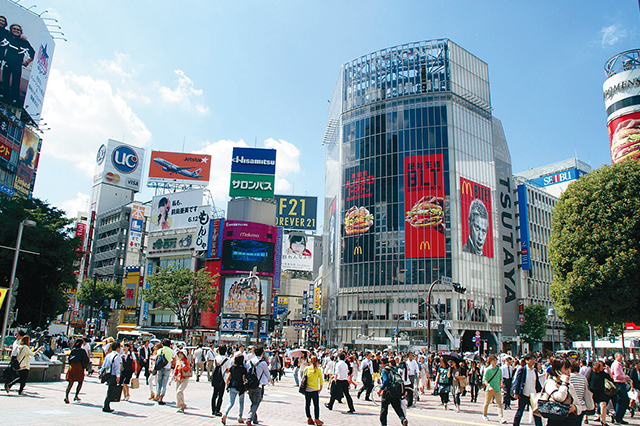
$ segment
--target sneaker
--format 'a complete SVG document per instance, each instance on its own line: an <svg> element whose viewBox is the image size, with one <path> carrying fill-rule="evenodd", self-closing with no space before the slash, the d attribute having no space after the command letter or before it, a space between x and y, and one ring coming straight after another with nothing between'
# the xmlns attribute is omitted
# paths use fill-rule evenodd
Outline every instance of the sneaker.
<svg viewBox="0 0 640 426"><path fill-rule="evenodd" d="M331 411L333 409L328 405L330 404L326 403L324 405L327 409Z"/></svg>
<svg viewBox="0 0 640 426"><path fill-rule="evenodd" d="M402 420L402 426L408 426L408 421L406 418Z"/></svg>
<svg viewBox="0 0 640 426"><path fill-rule="evenodd" d="M486 416L483 416L483 420L488 422L489 420L490 419Z"/></svg>
<svg viewBox="0 0 640 426"><path fill-rule="evenodd" d="M504 417L500 419L500 423L503 424L507 423L507 419Z"/></svg>

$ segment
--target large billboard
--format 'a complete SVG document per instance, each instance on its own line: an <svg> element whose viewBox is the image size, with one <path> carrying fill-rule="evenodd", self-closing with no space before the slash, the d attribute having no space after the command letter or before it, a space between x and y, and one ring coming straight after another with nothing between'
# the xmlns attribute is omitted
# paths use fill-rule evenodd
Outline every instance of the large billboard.
<svg viewBox="0 0 640 426"><path fill-rule="evenodd" d="M141 249L142 238L144 231L144 222L147 210L147 207L139 204L133 204L131 207L131 215L129 232L129 236L128 249Z"/></svg>
<svg viewBox="0 0 640 426"><path fill-rule="evenodd" d="M138 192L140 191L144 158L144 149L125 144L111 139L106 144L101 145L97 153L96 160L96 167L93 181L94 185L101 182L115 186L124 188Z"/></svg>
<svg viewBox="0 0 640 426"><path fill-rule="evenodd" d="M443 155L438 154L425 155L406 157L404 162L405 186L405 258L438 258L446 256L446 248L444 206L445 189Z"/></svg>
<svg viewBox="0 0 640 426"><path fill-rule="evenodd" d="M0 96L3 102L23 108L34 121L39 122L45 92L55 46L53 38L42 19L36 14L10 1L0 0L0 50L3 56L2 81L0 88Z"/></svg>
<svg viewBox="0 0 640 426"><path fill-rule="evenodd" d="M272 226L250 222L225 220L223 226L223 241L221 270L226 273L233 272L241 273L251 271L255 266L258 274L272 276L274 272L275 256L275 247L277 240L277 228Z"/></svg>
<svg viewBox="0 0 640 426"><path fill-rule="evenodd" d="M229 195L233 197L256 197L268 199L274 198L276 150L270 149L234 147L233 152Z"/></svg>
<svg viewBox="0 0 640 426"><path fill-rule="evenodd" d="M314 238L303 234L295 233L285 234L282 249L282 269L286 270L313 271Z"/></svg>
<svg viewBox="0 0 640 426"><path fill-rule="evenodd" d="M250 174L240 173L231 173L229 196L234 197L254 197L268 199L272 199L274 195L275 175Z"/></svg>
<svg viewBox="0 0 640 426"><path fill-rule="evenodd" d="M276 207L276 221L275 225L286 229L307 230L316 230L317 206L317 197L275 195Z"/></svg>
<svg viewBox="0 0 640 426"><path fill-rule="evenodd" d="M494 254L493 247L491 189L467 179L460 177L460 184L461 215L462 235L462 251L465 252L493 258Z"/></svg>
<svg viewBox="0 0 640 426"><path fill-rule="evenodd" d="M216 291L216 296L215 300L211 306L213 308L210 312L206 310L201 312L201 326L205 328L213 328L217 326L218 318L220 311L219 301L221 300L220 282L221 278L220 273L220 260L206 260L206 272L213 278L213 286Z"/></svg>
<svg viewBox="0 0 640 426"><path fill-rule="evenodd" d="M375 242L374 189L375 176L373 172L373 163L363 162L363 164L345 169L343 189L344 209L342 218L343 228L343 263L347 264L373 260L375 253Z"/></svg>
<svg viewBox="0 0 640 426"><path fill-rule="evenodd" d="M199 217L200 207L203 201L203 189L186 191L155 196L152 201L151 215L150 220L150 232L172 230L184 228L194 228L199 226Z"/></svg>
<svg viewBox="0 0 640 426"><path fill-rule="evenodd" d="M634 112L622 116L612 120L608 123L608 128L610 143L611 158L613 164L629 159L640 160L640 112Z"/></svg>
<svg viewBox="0 0 640 426"><path fill-rule="evenodd" d="M527 199L527 190L526 185L522 184L517 186L518 200L519 226L520 232L520 240L521 262L523 270L531 270L529 230L528 210L527 209L528 204Z"/></svg>
<svg viewBox="0 0 640 426"><path fill-rule="evenodd" d="M573 168L566 170L530 180L537 185L546 187L569 182L576 180L582 176L586 174L586 173L576 168Z"/></svg>
<svg viewBox="0 0 640 426"><path fill-rule="evenodd" d="M34 131L27 127L25 127L23 135L19 158L17 167L17 171L14 183L14 188L18 194L28 197L32 194L34 185L36 171L38 163L41 140Z"/></svg>
<svg viewBox="0 0 640 426"><path fill-rule="evenodd" d="M173 182L178 183L208 185L210 176L211 156L206 154L190 154L170 152L152 151L148 179L148 183L161 182Z"/></svg>
<svg viewBox="0 0 640 426"><path fill-rule="evenodd" d="M224 296L223 311L224 315L233 314L251 314L258 315L259 290L255 279L247 280L242 279L247 277L234 276L236 277L224 277L224 283L223 292ZM267 303L271 303L269 279L264 278L259 279L262 292L262 303L260 306L260 313L263 315L267 313Z"/></svg>

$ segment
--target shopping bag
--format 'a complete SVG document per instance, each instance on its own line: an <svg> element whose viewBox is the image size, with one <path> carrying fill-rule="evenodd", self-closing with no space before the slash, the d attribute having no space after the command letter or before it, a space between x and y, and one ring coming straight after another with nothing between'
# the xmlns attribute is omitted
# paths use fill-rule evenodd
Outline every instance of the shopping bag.
<svg viewBox="0 0 640 426"><path fill-rule="evenodd" d="M138 389L139 387L139 379L137 378L132 378L131 381L130 388L133 389Z"/></svg>

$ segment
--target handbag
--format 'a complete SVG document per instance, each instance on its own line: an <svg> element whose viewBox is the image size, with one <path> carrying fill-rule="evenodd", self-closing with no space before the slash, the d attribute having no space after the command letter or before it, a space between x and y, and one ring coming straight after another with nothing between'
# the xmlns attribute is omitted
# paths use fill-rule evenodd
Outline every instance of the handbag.
<svg viewBox="0 0 640 426"><path fill-rule="evenodd" d="M557 421L565 420L569 413L570 405L566 404L566 399L562 402L554 401L550 399L553 394L559 390L560 386L566 386L566 384L560 384L557 389L548 395L547 399L542 399L542 398L538 400L538 410L541 416L550 420Z"/></svg>
<svg viewBox="0 0 640 426"><path fill-rule="evenodd" d="M156 362L154 368L154 372L157 372L163 369L168 363L168 361L163 352L161 352L157 355Z"/></svg>
<svg viewBox="0 0 640 426"><path fill-rule="evenodd" d="M131 382L130 387L132 389L138 389L139 387L139 378L131 378Z"/></svg>
<svg viewBox="0 0 640 426"><path fill-rule="evenodd" d="M306 394L306 391L308 379L307 375L307 371L306 368L300 381L298 392L302 394Z"/></svg>
<svg viewBox="0 0 640 426"><path fill-rule="evenodd" d="M530 402L529 400L532 414L538 417L541 417L540 410L539 412L538 406L538 402L541 396L541 393L531 393L529 396Z"/></svg>
<svg viewBox="0 0 640 426"><path fill-rule="evenodd" d="M616 395L618 393L618 389L613 381L605 377L604 382L604 391L605 395L610 396Z"/></svg>
<svg viewBox="0 0 640 426"><path fill-rule="evenodd" d="M15 371L18 371L20 368L20 362L18 361L16 356L15 356L11 358L10 364L11 368Z"/></svg>

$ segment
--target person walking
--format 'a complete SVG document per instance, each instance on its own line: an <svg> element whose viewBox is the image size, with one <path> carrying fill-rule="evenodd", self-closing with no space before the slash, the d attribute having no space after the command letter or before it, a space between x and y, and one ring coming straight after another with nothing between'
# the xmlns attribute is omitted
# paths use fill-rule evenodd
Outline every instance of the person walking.
<svg viewBox="0 0 640 426"><path fill-rule="evenodd" d="M176 384L176 405L179 407L177 411L179 413L184 413L186 406L184 396L184 392L186 389L192 374L191 366L184 350L178 350L173 376Z"/></svg>
<svg viewBox="0 0 640 426"><path fill-rule="evenodd" d="M593 399L591 391L588 388L588 383L586 378L580 374L580 364L576 361L572 361L570 369L570 382L573 386L576 392L578 399L577 403L582 407L583 411L580 415L576 415L575 426L581 426L585 416L585 412L589 406L593 407Z"/></svg>
<svg viewBox="0 0 640 426"><path fill-rule="evenodd" d="M250 426L257 421L257 411L264 395L264 387L268 384L273 385L273 380L271 380L267 361L263 358L264 348L259 346L254 349L254 357L249 362L249 371L253 370L259 383L257 388L253 389L247 389L251 403L251 406L246 423L247 426Z"/></svg>
<svg viewBox="0 0 640 426"><path fill-rule="evenodd" d="M612 381L611 377L605 369L605 364L601 361L596 361L593 365L591 374L589 376L589 389L593 394L594 403L600 407L600 422L602 426L607 426L606 420L607 412L607 406L612 397L605 393L605 379Z"/></svg>
<svg viewBox="0 0 640 426"><path fill-rule="evenodd" d="M435 382L437 383L438 393L445 410L447 410L449 401L449 395L452 381L451 372L446 363L443 357L439 359L440 365L437 371Z"/></svg>
<svg viewBox="0 0 640 426"><path fill-rule="evenodd" d="M477 362L473 360L470 362L469 379L469 383L471 388L470 392L471 400L470 402L474 403L477 402L478 395L479 391L479 388L482 383L482 376Z"/></svg>
<svg viewBox="0 0 640 426"><path fill-rule="evenodd" d="M157 350L161 347L161 343L157 342L154 346L150 353L148 361L148 367L150 373L148 377L148 383L150 394L149 400L157 401L158 399L156 394L157 386L157 373L155 370L155 365L157 357Z"/></svg>
<svg viewBox="0 0 640 426"><path fill-rule="evenodd" d="M366 391L365 398L366 401L371 401L371 393L374 387L373 380L373 369L372 356L371 352L367 352L364 359L361 364L362 377L361 379L363 384L357 395L358 399L360 399L361 394Z"/></svg>
<svg viewBox="0 0 640 426"><path fill-rule="evenodd" d="M557 356L551 359L551 369L549 370L548 377L543 387L543 394L549 395L549 400L569 405L569 415L562 420L548 419L547 426L573 426L576 421L576 416L580 415L585 407L580 404L579 398L573 385L570 381L571 365L571 361L564 357Z"/></svg>
<svg viewBox="0 0 640 426"><path fill-rule="evenodd" d="M332 411L335 400L340 399L343 394L346 399L349 409L347 413L354 414L355 410L352 399L349 393L349 377L348 366L346 362L346 356L344 352L340 352L338 361L335 368L336 373L334 374L335 386L335 392L332 391L329 403L325 403L325 407Z"/></svg>
<svg viewBox="0 0 640 426"><path fill-rule="evenodd" d="M82 349L83 339L77 339L74 344L69 356L69 367L66 374L66 379L68 383L65 394L64 403L69 404L69 395L73 385L73 383L77 383L74 401L80 401L79 394L83 384L84 378L84 371L89 362L89 359L84 349Z"/></svg>
<svg viewBox="0 0 640 426"><path fill-rule="evenodd" d="M408 426L408 421L403 410L401 400L403 396L403 389L402 380L395 367L395 360L381 357L380 362L382 383L377 395L381 397L380 426L387 426L388 410L389 405L391 405L404 426Z"/></svg>
<svg viewBox="0 0 640 426"><path fill-rule="evenodd" d="M528 354L523 357L525 364L516 371L511 389L511 393L514 399L518 401L518 406L514 417L513 426L520 426L522 416L527 406L531 407L530 399L533 394L541 392L542 386L540 382L535 360L531 354ZM540 417L534 415L535 426L542 426L542 421Z"/></svg>
<svg viewBox="0 0 640 426"><path fill-rule="evenodd" d="M504 364L500 367L501 369L502 380L503 400L503 405L504 409L511 409L511 398L510 394L512 385L513 377L513 372L514 370L512 366L513 360L511 357L507 357Z"/></svg>
<svg viewBox="0 0 640 426"><path fill-rule="evenodd" d="M226 387L230 396L228 405L221 419L222 424L226 425L227 417L237 398L239 402L239 414L237 419L238 423L243 423L242 414L243 414L244 406L245 387L244 382L247 371L244 365L244 355L239 355L233 359L233 365L229 368L229 373L226 380Z"/></svg>
<svg viewBox="0 0 640 426"><path fill-rule="evenodd" d="M628 422L624 420L624 416L629 406L630 401L628 396L627 383L630 379L629 376L625 374L624 365L624 357L622 353L619 352L615 354L615 360L611 366L611 374L613 381L618 389L617 397L617 401L615 405L615 421L620 424L628 424Z"/></svg>
<svg viewBox="0 0 640 426"><path fill-rule="evenodd" d="M167 386L171 372L171 368L173 356L173 351L171 348L171 341L168 339L164 339L157 351L156 361L155 365L157 385L157 391L156 393L158 404L163 405L167 404L163 400L166 393Z"/></svg>
<svg viewBox="0 0 640 426"><path fill-rule="evenodd" d="M113 395L116 392L119 385L121 370L121 365L122 361L120 353L120 341L114 341L110 343L110 351L105 358L100 371L102 377L105 377L105 382L107 386L107 391L102 410L104 412L111 412L115 411L109 406Z"/></svg>
<svg viewBox="0 0 640 426"><path fill-rule="evenodd" d="M500 368L497 365L497 357L493 354L488 357L486 365L487 365L483 377L483 383L485 387L485 402L483 408L483 418L485 421L489 421L487 414L489 405L494 397L498 408L498 412L500 420L500 423L506 423L506 419L504 417L502 401L502 396L500 392L500 385L502 380Z"/></svg>
<svg viewBox="0 0 640 426"><path fill-rule="evenodd" d="M32 351L29 345L30 343L30 338L26 334L21 340L17 348L16 356L19 366L16 377L5 385L5 391L8 393L14 384L19 383L20 385L18 392L19 395L22 395L26 384L30 369L30 358L37 355L44 350L44 346L40 346L36 351Z"/></svg>
<svg viewBox="0 0 640 426"><path fill-rule="evenodd" d="M119 384L123 386L123 400L127 402L130 398L129 386L132 377L134 373L134 367L135 355L132 351L131 343L127 343L121 346L123 350L121 355L122 359L122 369Z"/></svg>
<svg viewBox="0 0 640 426"><path fill-rule="evenodd" d="M457 365L456 361L452 360L449 363L451 371L452 380L452 384L451 391L453 395L453 399L456 413L460 411L461 400L461 396L465 385L464 384L466 381L466 375L461 370L460 366Z"/></svg>
<svg viewBox="0 0 640 426"><path fill-rule="evenodd" d="M205 349L200 342L197 347L193 354L194 361L195 367L196 382L199 382L199 378L204 372L205 367L206 357Z"/></svg>
<svg viewBox="0 0 640 426"><path fill-rule="evenodd" d="M317 356L313 355L309 358L310 364L302 371L302 377L306 376L307 380L305 395L305 411L307 418L307 423L310 425L315 425L320 426L324 423L320 420L319 393L321 392L323 385L323 375L322 370L319 364ZM312 400L314 405L314 418L311 417L310 408Z"/></svg>
<svg viewBox="0 0 640 426"><path fill-rule="evenodd" d="M227 345L220 345L218 348L218 353L214 359L213 370L211 378L211 384L213 388L211 403L212 416L222 416L221 409L225 389L225 385L228 381L228 372L231 365L231 359L226 357L227 351ZM243 417L241 412L239 418Z"/></svg>
<svg viewBox="0 0 640 426"><path fill-rule="evenodd" d="M145 340L140 348L138 352L139 354L140 369L137 373L137 378L139 378L141 372L145 369L145 374L146 384L149 385L149 374L150 376L149 367L149 360L151 353L151 349L149 346L149 341Z"/></svg>

